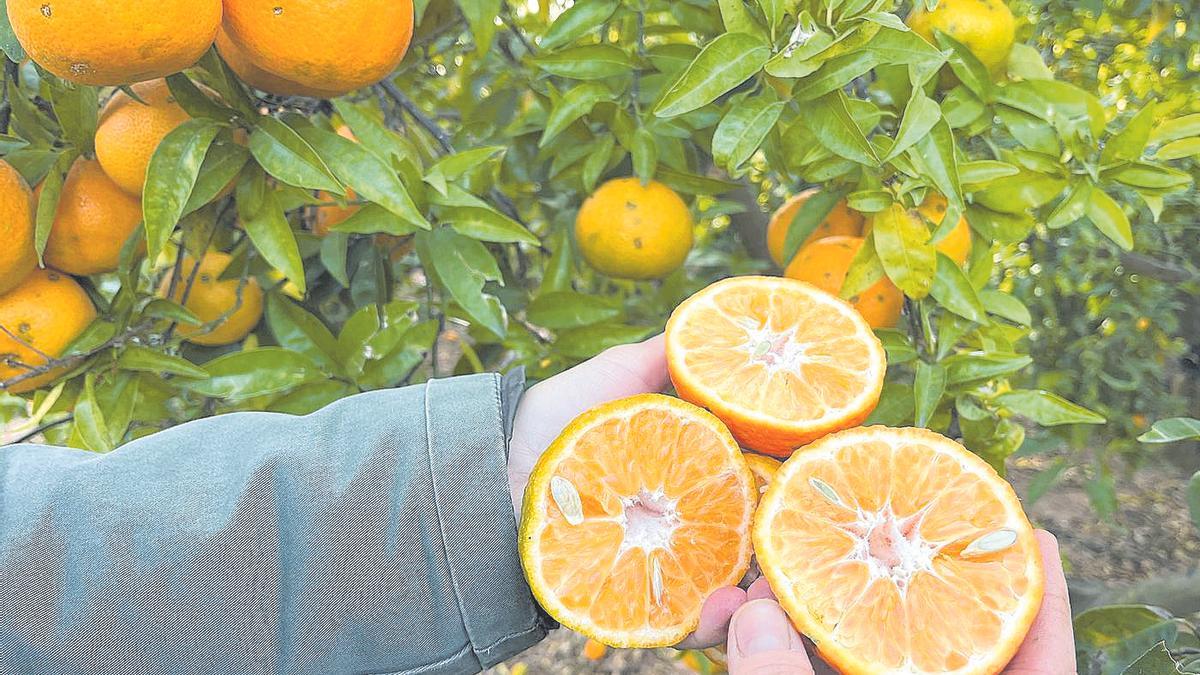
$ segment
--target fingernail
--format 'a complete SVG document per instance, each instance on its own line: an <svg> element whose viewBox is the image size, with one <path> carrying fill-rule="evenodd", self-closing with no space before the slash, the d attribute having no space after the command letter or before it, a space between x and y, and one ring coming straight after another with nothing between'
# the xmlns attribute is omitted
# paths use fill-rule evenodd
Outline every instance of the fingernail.
<svg viewBox="0 0 1200 675"><path fill-rule="evenodd" d="M792 637L793 631L789 619L778 604L769 600L760 600L747 603L733 618L734 627L733 631L737 641L737 649L743 657L768 652L792 650Z"/></svg>

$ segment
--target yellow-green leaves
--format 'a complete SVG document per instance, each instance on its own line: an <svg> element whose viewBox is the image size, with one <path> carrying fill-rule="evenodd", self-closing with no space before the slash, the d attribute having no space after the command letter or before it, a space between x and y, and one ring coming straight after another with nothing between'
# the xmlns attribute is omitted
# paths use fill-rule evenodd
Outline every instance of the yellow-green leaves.
<svg viewBox="0 0 1200 675"><path fill-rule="evenodd" d="M1006 408L1043 426L1054 426L1068 424L1102 424L1106 422L1105 417L1050 392L1039 390L1022 390L1018 389L997 396L997 402Z"/></svg>
<svg viewBox="0 0 1200 675"><path fill-rule="evenodd" d="M496 297L483 292L486 282L502 282L502 276L495 260L485 246L478 241L461 235L447 227L440 227L428 232L418 232L416 236L416 249L427 273L432 274L466 313L472 319L497 336L504 336L507 328L507 313Z"/></svg>
<svg viewBox="0 0 1200 675"><path fill-rule="evenodd" d="M1108 238L1125 250L1133 250L1133 236L1130 221L1121 206L1103 190L1093 186L1085 203L1085 213L1089 220Z"/></svg>
<svg viewBox="0 0 1200 675"><path fill-rule="evenodd" d="M620 4L618 0L589 0L584 2L577 2L559 16L543 37L539 46L544 50L553 50L570 43L590 32L597 29L614 14Z"/></svg>
<svg viewBox="0 0 1200 675"><path fill-rule="evenodd" d="M216 121L201 118L188 120L167 135L159 145L150 162L142 199L143 214L149 254L152 259L161 252L179 220L183 216L210 146L222 127Z"/></svg>
<svg viewBox="0 0 1200 675"><path fill-rule="evenodd" d="M554 106L547 118L540 142L538 147L544 147L550 143L569 126L578 119L591 112L595 105L612 97L611 91L606 87L597 83L584 83L576 86L563 95Z"/></svg>
<svg viewBox="0 0 1200 675"><path fill-rule="evenodd" d="M237 186L236 199L239 219L257 250L270 265L280 271L300 289L301 293L306 291L306 280L303 262L294 234L279 202L278 193L267 186L265 178L261 171L255 171L252 175L242 180Z"/></svg>
<svg viewBox="0 0 1200 675"><path fill-rule="evenodd" d="M632 60L624 50L610 44L597 44L577 47L556 51L533 59L533 63L543 70L553 75L582 80L601 79L621 75L628 74L633 66Z"/></svg>
<svg viewBox="0 0 1200 675"><path fill-rule="evenodd" d="M901 204L895 204L874 216L872 234L876 251L889 278L908 296L917 299L925 298L932 290L937 264L935 247L930 242L930 232L918 214L908 212Z"/></svg>
<svg viewBox="0 0 1200 675"><path fill-rule="evenodd" d="M272 117L264 116L257 119L249 140L249 149L261 167L272 176L288 184L308 189L321 190L339 195L344 194L344 187L333 175L323 159L297 132L283 122Z"/></svg>
<svg viewBox="0 0 1200 675"><path fill-rule="evenodd" d="M762 94L758 94L745 99L733 102L714 132L712 143L713 157L719 165L725 167L730 174L737 175L742 164L747 161L760 146L777 121L786 104Z"/></svg>
<svg viewBox="0 0 1200 675"><path fill-rule="evenodd" d="M852 115L848 107L846 94L838 89L810 103L805 122L821 145L840 157L869 166L877 166L880 162L879 157Z"/></svg>
<svg viewBox="0 0 1200 675"><path fill-rule="evenodd" d="M708 43L679 77L667 90L655 107L654 114L660 117L670 117L685 114L712 102L760 71L770 55L770 48L760 37L744 33L725 33Z"/></svg>

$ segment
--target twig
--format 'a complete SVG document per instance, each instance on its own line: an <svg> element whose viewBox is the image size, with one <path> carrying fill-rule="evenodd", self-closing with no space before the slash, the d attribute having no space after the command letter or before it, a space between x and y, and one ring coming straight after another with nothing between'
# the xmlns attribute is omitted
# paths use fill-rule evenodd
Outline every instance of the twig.
<svg viewBox="0 0 1200 675"><path fill-rule="evenodd" d="M395 102L403 109L423 128L434 137L444 152L453 154L454 150L449 136L433 119L424 114L414 102L389 79L385 79L378 84L388 95Z"/></svg>
<svg viewBox="0 0 1200 675"><path fill-rule="evenodd" d="M518 38L528 55L535 55L536 49L516 24L513 18L511 9L507 3L503 3L500 15L501 20L508 29Z"/></svg>
<svg viewBox="0 0 1200 675"><path fill-rule="evenodd" d="M53 428L70 422L74 420L74 414L70 413L65 417L61 419L43 424L29 432L4 445L14 445L23 443Z"/></svg>

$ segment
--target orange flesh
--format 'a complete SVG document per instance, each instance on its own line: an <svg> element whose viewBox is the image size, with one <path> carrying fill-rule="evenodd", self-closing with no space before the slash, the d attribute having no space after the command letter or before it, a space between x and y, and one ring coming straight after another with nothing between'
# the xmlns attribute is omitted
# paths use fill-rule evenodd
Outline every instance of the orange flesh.
<svg viewBox="0 0 1200 675"><path fill-rule="evenodd" d="M784 465L767 494L756 523L755 544L760 564L794 620L844 672L869 672L875 668L894 672L996 672L1011 656L1041 603L1041 568L1033 532L1011 490L984 463L960 448L933 433L876 428L850 430L809 446ZM967 548L988 535L1004 539L1009 531L1015 541L1003 546Z"/></svg>
<svg viewBox="0 0 1200 675"><path fill-rule="evenodd" d="M522 533L527 574L543 605L562 623L611 645L674 644L696 626L703 601L714 589L737 582L749 564L749 523L756 498L753 479L735 443L708 414L680 401L661 396L627 398L652 404L617 409L607 414L589 414L588 426L571 439L571 427L547 453L550 465L536 469L527 497ZM566 480L579 493L583 521L572 525L549 486L553 479Z"/></svg>
<svg viewBox="0 0 1200 675"><path fill-rule="evenodd" d="M693 309L687 326L678 332L678 344L685 369L703 378L704 387L716 398L755 411L769 411L770 416L791 422L810 422L846 406L855 395L870 385L866 371L883 368L873 338L864 341L862 326L846 311L836 312L797 293L767 292L745 286L713 295L711 303Z"/></svg>

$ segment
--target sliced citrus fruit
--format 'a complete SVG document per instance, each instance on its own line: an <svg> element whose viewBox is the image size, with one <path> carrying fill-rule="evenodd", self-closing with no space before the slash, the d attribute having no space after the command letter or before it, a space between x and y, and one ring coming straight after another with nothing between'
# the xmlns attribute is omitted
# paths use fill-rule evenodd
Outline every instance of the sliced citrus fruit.
<svg viewBox="0 0 1200 675"><path fill-rule="evenodd" d="M666 327L666 348L671 378L681 398L711 410L724 422L742 445L759 452L781 456L823 435L861 423L878 403L887 364L883 347L861 315L847 303L802 281L773 277L743 276L719 281L687 299L675 310Z"/></svg>
<svg viewBox="0 0 1200 675"><path fill-rule="evenodd" d="M762 500L755 519L754 542L759 565L794 624L814 641L823 658L845 673L955 673L959 675L998 673L1018 649L1041 604L1044 580L1035 534L1013 490L990 466L957 443L929 430L867 427L832 434L800 450L781 467Z"/></svg>
<svg viewBox="0 0 1200 675"><path fill-rule="evenodd" d="M765 456L746 452L745 457L755 479L756 487L760 495L764 493L781 465L780 460Z"/></svg>
<svg viewBox="0 0 1200 675"><path fill-rule="evenodd" d="M735 441L718 419L690 403L650 393L604 404L578 417L560 435L536 464L526 491L520 531L521 556L527 579L540 604L562 625L614 647L653 647L673 645L697 627L703 602L717 588L736 584L748 569L751 552L750 527L757 498L753 477Z"/></svg>

